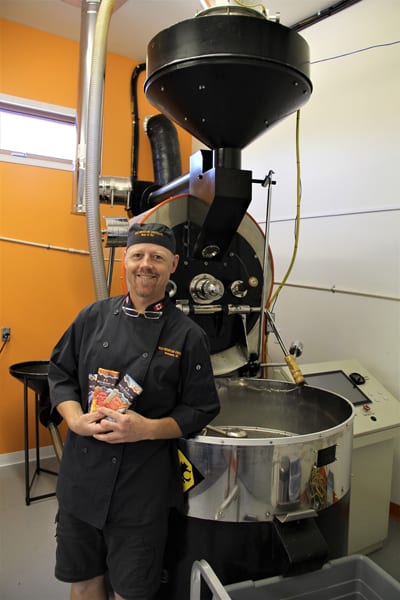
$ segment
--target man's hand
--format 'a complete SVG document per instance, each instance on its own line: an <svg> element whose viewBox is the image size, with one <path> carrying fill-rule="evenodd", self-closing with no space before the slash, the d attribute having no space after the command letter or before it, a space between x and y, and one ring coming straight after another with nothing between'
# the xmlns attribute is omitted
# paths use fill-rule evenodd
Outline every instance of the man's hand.
<svg viewBox="0 0 400 600"><path fill-rule="evenodd" d="M150 419L130 410L123 414L105 407L99 407L95 414L100 414L102 419L98 425L101 431L97 431L92 435L95 439L109 443L116 443L135 442L144 440L169 439L180 437L182 434L181 430L175 420L170 417L158 419ZM110 417L113 421L103 418L105 417Z"/></svg>
<svg viewBox="0 0 400 600"><path fill-rule="evenodd" d="M83 413L80 415L75 417L69 421L69 428L77 434L83 436L91 436L102 431L101 421L104 416L97 411L90 413Z"/></svg>
<svg viewBox="0 0 400 600"><path fill-rule="evenodd" d="M104 416L97 411L92 413L83 413L79 403L71 400L72 401L64 401L57 406L57 409L66 422L69 428L75 433L82 436L91 436L102 431L102 428L99 422Z"/></svg>

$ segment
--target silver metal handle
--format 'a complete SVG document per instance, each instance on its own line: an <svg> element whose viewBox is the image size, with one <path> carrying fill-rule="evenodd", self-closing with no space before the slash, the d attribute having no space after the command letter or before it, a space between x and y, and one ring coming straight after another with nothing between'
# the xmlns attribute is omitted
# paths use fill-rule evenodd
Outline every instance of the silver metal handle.
<svg viewBox="0 0 400 600"><path fill-rule="evenodd" d="M214 600L231 600L231 598L226 591L221 582L207 561L203 559L193 563L191 572L190 595L190 600L200 600L201 580L203 578L213 595Z"/></svg>

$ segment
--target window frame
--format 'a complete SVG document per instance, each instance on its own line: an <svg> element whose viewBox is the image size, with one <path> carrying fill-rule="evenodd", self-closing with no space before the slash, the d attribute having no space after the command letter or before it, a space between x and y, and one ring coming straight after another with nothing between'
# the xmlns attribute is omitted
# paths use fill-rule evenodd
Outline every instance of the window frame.
<svg viewBox="0 0 400 600"><path fill-rule="evenodd" d="M47 120L60 123L67 123L76 126L77 121L76 110L68 107L50 104L34 100L18 97L0 93L0 110ZM61 158L45 156L38 154L20 152L7 150L0 148L0 162L7 162L71 171L75 170L76 155L72 160Z"/></svg>

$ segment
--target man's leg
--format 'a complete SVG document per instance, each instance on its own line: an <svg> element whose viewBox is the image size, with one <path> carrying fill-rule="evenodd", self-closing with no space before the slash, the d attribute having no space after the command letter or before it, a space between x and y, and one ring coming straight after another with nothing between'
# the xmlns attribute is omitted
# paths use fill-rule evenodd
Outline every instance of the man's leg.
<svg viewBox="0 0 400 600"><path fill-rule="evenodd" d="M68 513L60 510L57 519L57 526L56 535L57 541L55 574L56 578L71 585L70 600L107 600L107 587L105 582L106 564L105 558L106 552L102 532L91 525L81 521Z"/></svg>
<svg viewBox="0 0 400 600"><path fill-rule="evenodd" d="M107 595L105 583L104 576L99 576L92 579L84 581L72 583L71 588L70 600L107 600Z"/></svg>
<svg viewBox="0 0 400 600"><path fill-rule="evenodd" d="M167 512L152 522L141 525L107 525L104 530L104 534L108 547L107 563L109 570L110 583L115 595L115 600L150 600L154 598L160 585L168 520Z"/></svg>

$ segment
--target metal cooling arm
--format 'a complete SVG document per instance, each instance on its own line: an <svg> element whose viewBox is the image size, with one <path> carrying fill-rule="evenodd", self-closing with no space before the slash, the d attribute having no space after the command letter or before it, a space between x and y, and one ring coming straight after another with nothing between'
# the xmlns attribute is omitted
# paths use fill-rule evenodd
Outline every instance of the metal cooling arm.
<svg viewBox="0 0 400 600"><path fill-rule="evenodd" d="M275 323L271 314L269 311L265 311L266 316L268 323L276 338L284 354L284 357L292 377L294 381L297 385L303 385L305 381L304 377L296 361L294 356L289 353L276 327Z"/></svg>

